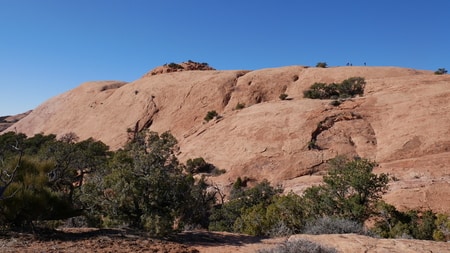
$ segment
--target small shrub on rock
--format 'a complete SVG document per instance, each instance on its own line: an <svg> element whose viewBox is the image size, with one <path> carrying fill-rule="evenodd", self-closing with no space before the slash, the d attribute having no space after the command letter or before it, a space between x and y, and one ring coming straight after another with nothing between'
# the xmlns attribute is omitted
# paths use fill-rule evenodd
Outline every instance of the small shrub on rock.
<svg viewBox="0 0 450 253"><path fill-rule="evenodd" d="M315 83L307 90L303 92L305 98L318 99L330 99L345 98L354 97L357 95L363 95L366 82L364 78L360 77L352 77L347 79L340 83L333 83L329 84L323 83Z"/></svg>
<svg viewBox="0 0 450 253"><path fill-rule="evenodd" d="M439 75L447 74L449 72L444 68L440 68L434 72L434 74Z"/></svg>
<svg viewBox="0 0 450 253"><path fill-rule="evenodd" d="M208 111L207 115L205 116L204 120L208 122L218 116L218 113L214 110L212 111Z"/></svg>
<svg viewBox="0 0 450 253"><path fill-rule="evenodd" d="M286 100L288 98L288 94L283 93L279 95L279 99L282 100Z"/></svg>
<svg viewBox="0 0 450 253"><path fill-rule="evenodd" d="M318 62L316 65L316 67L321 68L327 68L328 66L326 62Z"/></svg>
<svg viewBox="0 0 450 253"><path fill-rule="evenodd" d="M240 110L245 108L245 103L240 103L238 102L235 108L235 110Z"/></svg>

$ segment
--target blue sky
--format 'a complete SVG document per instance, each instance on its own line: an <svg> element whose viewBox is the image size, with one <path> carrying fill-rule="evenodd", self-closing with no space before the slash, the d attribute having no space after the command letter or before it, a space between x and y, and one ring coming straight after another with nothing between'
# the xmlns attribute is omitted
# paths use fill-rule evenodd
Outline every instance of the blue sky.
<svg viewBox="0 0 450 253"><path fill-rule="evenodd" d="M384 66L395 66L431 70L450 67L449 0L420 0L377 1L343 0L302 1L298 0L272 1L213 0L195 1L178 0L166 1L135 0L0 0L0 115L12 115L32 109L48 99L76 87L85 81L100 80L134 81L154 67L167 63L191 60L208 63L219 70L240 69L250 70L291 65L314 65L322 60L332 66L340 66L352 61L353 65Z"/></svg>

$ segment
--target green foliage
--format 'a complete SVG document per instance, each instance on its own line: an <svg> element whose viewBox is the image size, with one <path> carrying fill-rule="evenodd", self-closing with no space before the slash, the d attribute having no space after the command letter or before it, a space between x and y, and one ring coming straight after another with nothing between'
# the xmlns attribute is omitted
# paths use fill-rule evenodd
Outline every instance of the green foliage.
<svg viewBox="0 0 450 253"><path fill-rule="evenodd" d="M449 72L444 68L440 68L434 72L434 74L439 75L447 74Z"/></svg>
<svg viewBox="0 0 450 253"><path fill-rule="evenodd" d="M279 95L279 99L282 100L286 100L288 98L288 94L283 93Z"/></svg>
<svg viewBox="0 0 450 253"><path fill-rule="evenodd" d="M384 174L376 175L371 172L377 163L364 159L359 159L349 160L343 157L337 157L329 162L330 169L324 179L324 185L311 187L305 191L303 198L306 215L312 218L319 218L323 216L333 216L347 219L355 221L363 222L373 214L375 210L375 205L382 195L387 189L388 175Z"/></svg>
<svg viewBox="0 0 450 253"><path fill-rule="evenodd" d="M7 133L0 135L0 160L3 161L13 158L17 155L17 150L13 147L22 147L24 142L26 138L26 135L22 134L17 134L14 132L7 132Z"/></svg>
<svg viewBox="0 0 450 253"><path fill-rule="evenodd" d="M240 110L245 108L245 103L239 103L239 101L236 105L235 110Z"/></svg>
<svg viewBox="0 0 450 253"><path fill-rule="evenodd" d="M442 214L437 214L435 222L436 228L436 229L433 233L433 239L439 241L449 241L450 239L450 218L448 215Z"/></svg>
<svg viewBox="0 0 450 253"><path fill-rule="evenodd" d="M105 165L107 159L110 154L108 146L101 142L96 141L91 138L83 141L77 142L78 138L74 133L65 134L59 141L48 141L41 149L39 156L41 160L49 161L53 162L55 166L48 174L49 183L54 190L56 190L67 193L67 197L73 204L82 205L79 201L79 189L83 183L84 177L87 174L91 173Z"/></svg>
<svg viewBox="0 0 450 253"><path fill-rule="evenodd" d="M318 62L316 65L316 67L321 68L327 68L328 66L329 65L325 62Z"/></svg>
<svg viewBox="0 0 450 253"><path fill-rule="evenodd" d="M266 207L272 203L272 198L281 193L282 189L272 187L269 182L265 180L251 188L247 189L242 189L243 185L242 181L239 177L234 186L234 192L231 196L229 201L220 206L216 206L211 215L209 229L218 231L243 232L252 233L246 226L246 222L250 220L242 220L241 216L247 213L249 217L259 215L259 209ZM255 234L260 232L262 230L258 230Z"/></svg>
<svg viewBox="0 0 450 253"><path fill-rule="evenodd" d="M189 198L185 205L183 209L183 220L186 226L206 228L208 228L209 224L209 217L211 214L212 209L215 204L217 200L216 195L220 193L217 189L213 190L209 190L210 186L206 181L205 177L203 175L198 182L191 187Z"/></svg>
<svg viewBox="0 0 450 253"><path fill-rule="evenodd" d="M179 64L172 62L173 63L169 63L167 66L174 69L184 69L183 66L182 66Z"/></svg>
<svg viewBox="0 0 450 253"><path fill-rule="evenodd" d="M383 202L381 202L378 207L379 214L378 216L378 220L372 230L376 234L384 238L411 238L425 240L446 240L450 234L449 235L450 225L450 219L445 215L437 215L430 210L420 212L415 210L411 210L404 212L400 212L393 206Z"/></svg>
<svg viewBox="0 0 450 253"><path fill-rule="evenodd" d="M202 157L197 157L199 158L189 159L187 160L186 165L186 170L187 172L192 174L205 173L210 173L214 171L217 173L221 173L216 171L217 169L214 165L211 164L206 162Z"/></svg>
<svg viewBox="0 0 450 253"><path fill-rule="evenodd" d="M155 236L165 236L178 230L184 223L198 222L202 225L208 225L203 215L208 215L207 205L212 205L214 198L206 193L206 186L204 181L194 186L195 181L192 176L183 174L183 167L174 156L177 140L168 132L159 135L153 132L138 134L134 140L128 145L125 150L117 153L110 163L110 171L98 172L103 175L85 184L86 193L98 198L85 199L90 214L94 216L93 221L102 221L98 217L104 215L103 226L124 224L131 227L144 230Z"/></svg>
<svg viewBox="0 0 450 253"><path fill-rule="evenodd" d="M301 206L301 197L293 193L290 193L282 196L278 195L274 195L269 203L262 202L244 210L239 218L234 222L234 231L236 231L252 235L279 236L283 236L300 232L304 224L303 213Z"/></svg>
<svg viewBox="0 0 450 253"><path fill-rule="evenodd" d="M23 135L10 132L0 136L0 223L5 227L30 227L37 224L85 215L88 225L98 227L126 226L144 230L155 236L165 236L184 228L207 228L215 230L245 233L253 235L279 236L306 231L310 233L359 233L362 223L370 217L377 217L373 231L383 237L405 237L421 239L450 240L450 218L446 215L437 215L431 211L421 212L415 211L399 212L394 207L379 201L387 188L388 176L384 174L376 175L371 172L377 163L364 159L349 159L337 157L329 162L330 170L324 178L324 184L306 189L303 196L289 193L283 196L281 187L273 187L266 179L250 188L253 183L248 177L237 178L231 189L229 201L224 202L224 194L216 187L210 186L204 176L193 175L199 173L215 174L218 169L200 157L188 160L186 166L178 162L175 155L177 140L168 132L159 135L153 132L136 133L133 140L120 150L113 152L104 144L91 139L79 141L75 134L70 133L57 140L56 136L38 134L30 138ZM216 204L219 196L222 204Z"/></svg>
<svg viewBox="0 0 450 253"><path fill-rule="evenodd" d="M363 95L366 82L364 78L360 77L352 77L347 79L340 83L333 83L329 84L323 83L314 83L309 89L304 91L304 97L314 99L332 99L353 97L357 95Z"/></svg>
<svg viewBox="0 0 450 253"><path fill-rule="evenodd" d="M205 116L204 120L208 122L218 116L218 113L214 110L212 111L208 111L207 115Z"/></svg>
<svg viewBox="0 0 450 253"><path fill-rule="evenodd" d="M8 133L0 136L0 153L2 164L2 176L1 180L3 184L0 188L8 195L3 195L0 213L2 223L11 226L29 228L42 221L65 219L76 216L81 215L81 205L77 197L77 192L83 181L83 175L94 168L96 164L103 163L105 159L99 160L99 156L105 156L108 148L104 144L90 140L74 143L76 136L72 134L64 136L62 140L56 140L56 135L47 135L37 134L29 139L23 134ZM7 178L3 175L11 175Z"/></svg>
<svg viewBox="0 0 450 253"><path fill-rule="evenodd" d="M14 227L30 228L33 227L33 222L39 221L63 219L76 216L81 214L81 210L74 208L74 207L64 192L54 190L49 186L47 173L53 168L54 164L50 162L43 162L30 158L24 158L19 167L12 183L6 190L5 195L10 197L1 200L0 213L0 220L2 224Z"/></svg>

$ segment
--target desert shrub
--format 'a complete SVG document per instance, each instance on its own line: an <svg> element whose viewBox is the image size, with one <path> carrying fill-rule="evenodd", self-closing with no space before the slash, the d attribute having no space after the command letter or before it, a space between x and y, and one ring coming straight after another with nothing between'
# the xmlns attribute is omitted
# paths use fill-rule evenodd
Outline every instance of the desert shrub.
<svg viewBox="0 0 450 253"><path fill-rule="evenodd" d="M240 110L245 108L245 103L240 103L238 102L235 107L235 110Z"/></svg>
<svg viewBox="0 0 450 253"><path fill-rule="evenodd" d="M209 229L219 231L239 232L243 232L247 230L244 225L239 225L244 223L240 217L247 213L259 214L261 208L266 207L270 204L274 196L281 193L281 188L272 187L269 182L265 180L250 188L246 189L245 190L241 179L239 184L238 180L234 185L234 191L230 196L230 200L222 205L215 207L211 213Z"/></svg>
<svg viewBox="0 0 450 253"><path fill-rule="evenodd" d="M388 175L384 174L375 175L371 172L377 163L364 159L359 159L350 160L341 156L334 158L328 164L330 168L327 175L324 176L324 185L311 187L305 190L302 200L302 205L305 211L305 216L311 219L316 219L325 216L332 216L362 222L376 213L376 204L383 194L387 191Z"/></svg>
<svg viewBox="0 0 450 253"><path fill-rule="evenodd" d="M9 134L0 136L1 177L2 204L0 208L0 214L3 224L8 224L12 226L31 227L35 224L51 224L47 221L64 219L81 215L82 206L79 198L80 188L84 174L94 170L96 166L105 161L107 146L92 139L76 143L72 141L77 137L72 134L65 135L61 140L56 140L55 135L46 135L38 134L30 138L20 134ZM3 147L13 147L13 153Z"/></svg>
<svg viewBox="0 0 450 253"><path fill-rule="evenodd" d="M436 220L435 221L436 229L433 233L433 239L439 241L446 241L450 240L450 218L448 215L442 214L437 214Z"/></svg>
<svg viewBox="0 0 450 253"><path fill-rule="evenodd" d="M288 98L288 94L283 93L279 95L279 99L282 100L286 100Z"/></svg>
<svg viewBox="0 0 450 253"><path fill-rule="evenodd" d="M308 90L304 91L304 97L314 99L324 99L328 97L328 93L326 91L327 84L325 83L319 83L315 82Z"/></svg>
<svg viewBox="0 0 450 253"><path fill-rule="evenodd" d="M364 78L360 77L352 77L345 80L340 83L333 83L329 84L323 83L315 83L307 90L303 92L305 98L318 99L332 99L353 97L357 95L363 95L366 82L365 82Z"/></svg>
<svg viewBox="0 0 450 253"><path fill-rule="evenodd" d="M180 225L188 219L185 213L187 207L192 208L194 201L191 194L193 189L194 181L193 177L182 173L183 167L174 156L177 140L169 133L158 134L153 132L143 133L137 135L135 139L126 146L125 150L116 153L110 162L109 169L100 172L84 185L85 197L90 193L91 198L84 199L87 211L93 216L90 220L99 221L104 225L114 226L124 224L131 227L144 230L155 236L163 236L176 232L175 221ZM101 215L105 218L100 219Z"/></svg>
<svg viewBox="0 0 450 253"><path fill-rule="evenodd" d="M339 94L339 97L343 97L347 96L349 97L353 97L357 95L363 95L365 86L366 83L364 78L360 77L352 77L345 80L336 86Z"/></svg>
<svg viewBox="0 0 450 253"><path fill-rule="evenodd" d="M204 120L208 122L218 116L218 113L214 110L210 111L208 111L206 116L205 116Z"/></svg>
<svg viewBox="0 0 450 253"><path fill-rule="evenodd" d="M167 66L174 69L184 69L183 66L182 66L179 64L172 62L173 63L169 63Z"/></svg>
<svg viewBox="0 0 450 253"><path fill-rule="evenodd" d="M316 65L316 67L321 68L327 68L328 66L329 65L325 62L318 62Z"/></svg>
<svg viewBox="0 0 450 253"><path fill-rule="evenodd" d="M439 75L447 74L449 72L444 68L440 68L434 72L434 74Z"/></svg>
<svg viewBox="0 0 450 253"><path fill-rule="evenodd" d="M300 196L293 193L282 196L278 195L273 196L269 203L265 202L261 202L246 209L242 212L241 216L237 218L234 224L234 231L247 234L261 236L285 236L300 232L303 225L303 216L302 209L300 205Z"/></svg>
<svg viewBox="0 0 450 253"><path fill-rule="evenodd" d="M298 195L291 192L285 195L279 196L278 195L273 198L272 202L266 209L266 216L269 224L268 229L264 231L264 235L273 236L284 236L292 234L299 233L302 229L304 225L304 212L301 206L301 197Z"/></svg>
<svg viewBox="0 0 450 253"><path fill-rule="evenodd" d="M1 200L0 211L0 223L12 227L18 227L28 229L33 228L35 223L41 221L65 219L76 216L81 215L81 210L75 208L64 192L52 188L49 182L47 174L52 170L54 164L50 162L42 162L32 158L25 157L22 161L12 182L3 194L8 197Z"/></svg>
<svg viewBox="0 0 450 253"><path fill-rule="evenodd" d="M193 174L198 173L206 172L209 173L212 169L212 165L206 162L202 157L197 157L199 158L189 159L187 160L186 165L186 169L188 172Z"/></svg>
<svg viewBox="0 0 450 253"><path fill-rule="evenodd" d="M337 253L337 250L332 248L326 247L317 243L309 241L310 240L301 239L297 239L299 240L291 240L285 243L281 244L276 247L270 249L266 249L258 250L258 253Z"/></svg>
<svg viewBox="0 0 450 253"><path fill-rule="evenodd" d="M217 167L212 164L205 161L202 157L197 157L199 158L189 159L186 162L186 171L189 173L193 174L204 173L208 173L214 175L219 175L225 173L225 170L218 169Z"/></svg>
<svg viewBox="0 0 450 253"><path fill-rule="evenodd" d="M355 221L339 218L327 217L324 217L308 222L305 226L303 233L308 234L312 234L316 235L321 234L344 234L351 233L360 234L364 234L363 224Z"/></svg>
<svg viewBox="0 0 450 253"><path fill-rule="evenodd" d="M384 238L411 238L425 240L441 240L445 238L444 233L446 233L450 227L450 222L447 216L448 227L445 227L445 219L443 215L438 215L430 210L420 212L416 210L411 210L404 212L399 211L393 206L383 202L381 202L378 207L379 214L378 216L378 220L372 229L372 232Z"/></svg>
<svg viewBox="0 0 450 253"><path fill-rule="evenodd" d="M303 224L303 212L300 204L301 200L300 196L293 193L281 196L280 194L282 190L278 187L274 188L266 180L251 188L247 189L235 190L232 194L232 199L214 212L211 217L211 224L210 229L215 230L223 230L232 232L236 232L254 235L276 236L289 235L300 231ZM244 187L245 183L239 177L234 186L235 189Z"/></svg>

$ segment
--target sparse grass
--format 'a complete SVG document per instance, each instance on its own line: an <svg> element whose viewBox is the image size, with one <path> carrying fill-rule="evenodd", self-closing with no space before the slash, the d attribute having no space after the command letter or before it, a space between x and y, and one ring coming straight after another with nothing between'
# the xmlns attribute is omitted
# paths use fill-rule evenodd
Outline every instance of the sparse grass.
<svg viewBox="0 0 450 253"><path fill-rule="evenodd" d="M271 249L263 249L256 252L261 253L337 253L337 250L333 248L326 247L320 244L308 240L302 239L301 239L293 241L289 241Z"/></svg>
<svg viewBox="0 0 450 253"><path fill-rule="evenodd" d="M323 234L345 234L350 233L361 234L365 234L364 231L363 225L355 221L340 218L325 217L318 219L308 223L305 227L304 234L312 234L316 235Z"/></svg>

